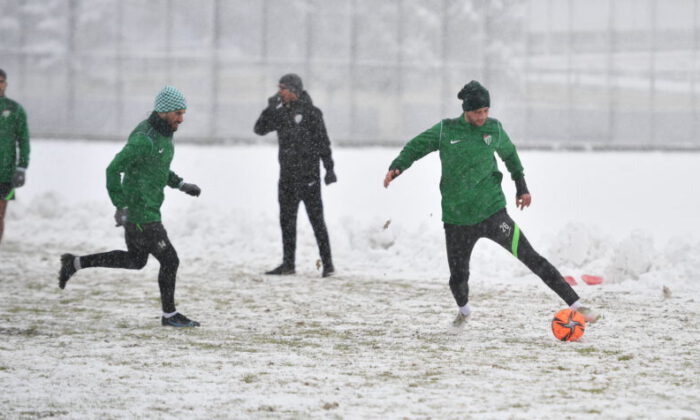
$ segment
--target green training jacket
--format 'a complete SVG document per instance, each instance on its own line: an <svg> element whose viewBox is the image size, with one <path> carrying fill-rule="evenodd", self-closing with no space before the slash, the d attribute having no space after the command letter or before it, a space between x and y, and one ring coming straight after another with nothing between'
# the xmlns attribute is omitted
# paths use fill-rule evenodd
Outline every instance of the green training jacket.
<svg viewBox="0 0 700 420"><path fill-rule="evenodd" d="M515 147L497 119L488 118L483 127L477 127L465 121L462 115L453 119L445 119L409 141L391 164L389 169L398 169L404 172L417 160L438 149L442 168L440 186L442 201L443 222L458 225L471 225L481 222L506 206L506 202L501 186L502 174L498 169L494 153L497 153L504 162L514 181L524 177L523 168Z"/></svg>
<svg viewBox="0 0 700 420"><path fill-rule="evenodd" d="M174 188L178 188L183 179L169 169L174 155L174 147L171 136L165 136L159 133L149 122L154 116L142 122L131 133L125 146L114 158L106 170L107 188L109 197L116 208L128 208L128 221L135 224L140 224L161 221L160 208L164 199L164 189L166 185Z"/></svg>
<svg viewBox="0 0 700 420"><path fill-rule="evenodd" d="M29 161L30 150L28 125L25 111L20 104L6 97L0 97L0 183L10 183L17 167L27 168ZM19 161L17 158L17 150L19 147Z"/></svg>

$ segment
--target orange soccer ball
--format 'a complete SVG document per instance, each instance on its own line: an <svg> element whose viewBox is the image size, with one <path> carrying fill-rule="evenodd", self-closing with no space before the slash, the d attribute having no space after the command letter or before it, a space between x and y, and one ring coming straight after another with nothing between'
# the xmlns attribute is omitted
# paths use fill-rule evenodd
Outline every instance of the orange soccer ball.
<svg viewBox="0 0 700 420"><path fill-rule="evenodd" d="M578 341L583 335L585 330L586 324L584 317L581 313L568 308L556 313L551 323L552 332L556 338L562 341Z"/></svg>

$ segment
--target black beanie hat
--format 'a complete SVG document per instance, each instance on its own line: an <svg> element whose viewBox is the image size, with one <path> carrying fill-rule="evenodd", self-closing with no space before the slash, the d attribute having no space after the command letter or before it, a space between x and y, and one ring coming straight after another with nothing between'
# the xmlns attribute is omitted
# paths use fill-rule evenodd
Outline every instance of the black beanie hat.
<svg viewBox="0 0 700 420"><path fill-rule="evenodd" d="M303 89L303 84L301 78L297 74L292 73L282 76L278 83L283 85L289 90L298 96L302 95Z"/></svg>
<svg viewBox="0 0 700 420"><path fill-rule="evenodd" d="M462 105L463 111L471 111L486 107L490 107L490 96L488 90L482 86L479 82L472 80L461 89L457 96L457 97L463 101Z"/></svg>

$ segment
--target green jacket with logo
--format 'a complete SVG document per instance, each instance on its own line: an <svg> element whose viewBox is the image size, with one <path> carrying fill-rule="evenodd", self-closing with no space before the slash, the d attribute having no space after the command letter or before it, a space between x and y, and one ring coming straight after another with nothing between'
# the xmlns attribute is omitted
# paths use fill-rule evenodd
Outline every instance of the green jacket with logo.
<svg viewBox="0 0 700 420"><path fill-rule="evenodd" d="M6 97L0 97L0 183L10 183L17 167L27 168L29 161L30 150L28 126L26 113L20 104ZM19 161L17 154L18 147L19 149Z"/></svg>
<svg viewBox="0 0 700 420"><path fill-rule="evenodd" d="M107 180L107 189L111 200L116 208L128 208L128 219L131 223L140 224L161 221L160 208L164 199L164 189L166 185L177 189L183 180L169 168L174 155L174 146L172 140L172 135L166 136L157 131L153 124L158 116L154 112L150 118L140 123L131 133L125 146L114 158L106 170Z"/></svg>
<svg viewBox="0 0 700 420"><path fill-rule="evenodd" d="M489 118L482 127L477 127L467 122L461 117L443 120L408 142L395 160L391 163L390 168L405 171L417 160L438 149L442 168L441 185L443 221L448 224L463 225L471 225L481 222L506 206L505 198L501 186L502 174L498 169L494 152L503 160L514 181L524 178L523 168L515 147L498 120Z"/></svg>

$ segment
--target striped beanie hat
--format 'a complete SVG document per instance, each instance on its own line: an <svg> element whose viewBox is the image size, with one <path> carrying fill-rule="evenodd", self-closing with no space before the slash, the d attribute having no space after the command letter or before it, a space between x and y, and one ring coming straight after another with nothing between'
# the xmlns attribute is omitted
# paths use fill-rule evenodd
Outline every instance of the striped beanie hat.
<svg viewBox="0 0 700 420"><path fill-rule="evenodd" d="M154 103L154 110L157 112L169 112L183 109L187 109L187 104L184 95L177 88L168 85L161 90L156 97Z"/></svg>

